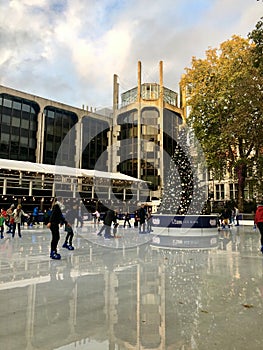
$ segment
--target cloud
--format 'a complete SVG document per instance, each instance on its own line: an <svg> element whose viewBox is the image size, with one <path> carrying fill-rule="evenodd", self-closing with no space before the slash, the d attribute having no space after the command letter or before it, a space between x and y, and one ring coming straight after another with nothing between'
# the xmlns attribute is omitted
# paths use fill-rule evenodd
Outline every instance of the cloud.
<svg viewBox="0 0 263 350"><path fill-rule="evenodd" d="M154 82L159 80L159 60L164 61L164 84L174 90L178 90L178 84L185 67L190 65L192 56L203 57L208 47L218 47L220 43L231 38L234 33L246 37L260 18L259 14L263 7L262 3L252 0L213 0L165 0L161 1L141 0L64 1L60 0L22 0L0 0L0 84L8 86L79 107L83 104L91 106L110 106L112 101L112 83L115 72L119 77L121 92L137 86L137 62L142 60L142 69L143 81Z"/></svg>

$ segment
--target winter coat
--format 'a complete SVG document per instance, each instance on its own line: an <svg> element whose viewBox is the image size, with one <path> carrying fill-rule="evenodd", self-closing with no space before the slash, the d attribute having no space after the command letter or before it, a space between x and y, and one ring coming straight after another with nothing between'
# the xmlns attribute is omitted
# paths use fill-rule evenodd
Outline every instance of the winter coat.
<svg viewBox="0 0 263 350"><path fill-rule="evenodd" d="M259 205L261 206L258 206L255 214L255 218L254 221L256 225L260 222L263 222L263 205Z"/></svg>
<svg viewBox="0 0 263 350"><path fill-rule="evenodd" d="M57 202L53 207L52 210L51 217L50 215L49 222L52 224L57 224L55 225L64 224L66 221L63 215L59 205Z"/></svg>
<svg viewBox="0 0 263 350"><path fill-rule="evenodd" d="M146 208L141 207L138 211L139 219L140 217L140 222L141 224L145 223L147 217L147 213L145 209Z"/></svg>
<svg viewBox="0 0 263 350"><path fill-rule="evenodd" d="M108 226L111 226L112 222L116 222L116 218L115 214L113 210L108 210L106 213L104 221L104 224Z"/></svg>
<svg viewBox="0 0 263 350"><path fill-rule="evenodd" d="M27 216L22 209L15 209L13 213L14 215L14 222L20 224L21 224L22 220L22 216Z"/></svg>

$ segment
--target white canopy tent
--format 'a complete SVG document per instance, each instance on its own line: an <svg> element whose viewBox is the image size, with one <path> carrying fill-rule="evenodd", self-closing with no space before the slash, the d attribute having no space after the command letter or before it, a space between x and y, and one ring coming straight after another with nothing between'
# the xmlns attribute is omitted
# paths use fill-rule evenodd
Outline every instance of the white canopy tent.
<svg viewBox="0 0 263 350"><path fill-rule="evenodd" d="M20 161L5 159L0 159L0 169L12 170L26 172L30 172L46 174L60 175L76 177L104 178L124 181L139 182L145 182L145 181L120 173L102 172L104 171L81 169L64 166L35 163L26 161Z"/></svg>

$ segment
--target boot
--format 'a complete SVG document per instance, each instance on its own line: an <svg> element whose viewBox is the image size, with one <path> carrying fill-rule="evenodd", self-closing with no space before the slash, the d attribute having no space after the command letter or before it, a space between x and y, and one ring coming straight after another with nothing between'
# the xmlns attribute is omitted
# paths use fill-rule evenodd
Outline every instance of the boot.
<svg viewBox="0 0 263 350"><path fill-rule="evenodd" d="M61 255L59 254L55 251L51 251L50 256L50 258L57 260L60 260L61 259Z"/></svg>

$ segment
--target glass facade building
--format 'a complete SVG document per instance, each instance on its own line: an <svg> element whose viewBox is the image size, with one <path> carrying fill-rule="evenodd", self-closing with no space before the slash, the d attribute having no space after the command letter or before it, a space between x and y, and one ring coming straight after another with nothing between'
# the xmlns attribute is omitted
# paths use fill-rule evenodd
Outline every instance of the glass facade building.
<svg viewBox="0 0 263 350"><path fill-rule="evenodd" d="M36 146L38 122L37 118L40 108L35 102L29 100L6 94L0 94L0 158L36 162Z"/></svg>
<svg viewBox="0 0 263 350"><path fill-rule="evenodd" d="M15 90L0 86L0 158L7 159L33 162L53 165L56 164L79 168L92 169L99 167L96 163L98 158L103 165L101 170L106 170L108 159L107 153L108 139L111 122L110 118L82 109L76 108L69 106Z"/></svg>

